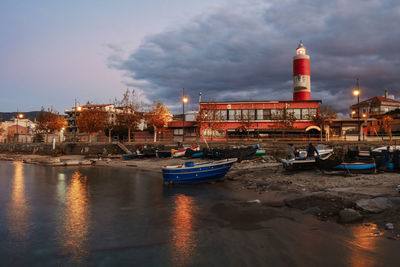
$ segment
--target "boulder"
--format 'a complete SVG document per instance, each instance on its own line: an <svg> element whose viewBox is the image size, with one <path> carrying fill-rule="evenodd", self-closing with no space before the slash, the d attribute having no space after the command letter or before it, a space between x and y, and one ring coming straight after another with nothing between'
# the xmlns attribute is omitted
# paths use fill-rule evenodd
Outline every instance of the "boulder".
<svg viewBox="0 0 400 267"><path fill-rule="evenodd" d="M386 223L385 225L385 229L389 230L393 230L394 229L394 225L391 223Z"/></svg>
<svg viewBox="0 0 400 267"><path fill-rule="evenodd" d="M360 209L367 212L374 213L380 213L387 209L392 208L393 204L388 198L382 197L376 197L378 198L368 199L361 199L356 201L356 207Z"/></svg>
<svg viewBox="0 0 400 267"><path fill-rule="evenodd" d="M339 216L338 221L341 223L350 223L362 220L363 216L357 211L353 209L344 209L339 212Z"/></svg>
<svg viewBox="0 0 400 267"><path fill-rule="evenodd" d="M324 211L321 208L317 207L311 207L303 211L304 214L309 214L317 216L322 215L320 214Z"/></svg>

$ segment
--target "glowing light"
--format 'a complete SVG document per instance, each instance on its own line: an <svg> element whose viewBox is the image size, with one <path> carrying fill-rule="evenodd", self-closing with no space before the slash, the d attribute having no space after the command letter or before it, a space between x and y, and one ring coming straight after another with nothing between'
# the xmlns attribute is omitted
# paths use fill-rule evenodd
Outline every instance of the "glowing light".
<svg viewBox="0 0 400 267"><path fill-rule="evenodd" d="M90 225L90 213L88 199L88 193L86 181L87 177L82 175L80 172L76 171L72 175L70 184L67 189L65 197L65 203L66 209L62 217L63 224L59 232L60 233L59 240L66 254L71 254L75 265L81 265L88 253L86 247Z"/></svg>
<svg viewBox="0 0 400 267"><path fill-rule="evenodd" d="M14 162L14 174L12 182L12 190L11 199L8 207L7 218L9 222L9 229L11 233L11 237L13 241L24 241L28 240L28 236L30 223L28 202L26 196L25 183L25 179L23 169L23 163L19 161Z"/></svg>
<svg viewBox="0 0 400 267"><path fill-rule="evenodd" d="M193 198L181 194L176 196L175 203L176 207L174 213L172 214L173 230L173 235L172 239L174 250L173 259L175 262L174 266L186 266L190 265L191 257L196 246L193 235L193 225L194 221L193 214Z"/></svg>
<svg viewBox="0 0 400 267"><path fill-rule="evenodd" d="M188 98L187 97L183 97L182 100L185 104L186 103L188 102Z"/></svg>
<svg viewBox="0 0 400 267"><path fill-rule="evenodd" d="M358 90L354 90L353 93L354 96L358 96L360 93L360 91Z"/></svg>
<svg viewBox="0 0 400 267"><path fill-rule="evenodd" d="M25 116L22 114L18 114L18 118L21 119Z"/></svg>
<svg viewBox="0 0 400 267"><path fill-rule="evenodd" d="M362 117L365 118L366 116L366 114L362 114Z"/></svg>
<svg viewBox="0 0 400 267"><path fill-rule="evenodd" d="M356 114L356 111L353 110L352 113L353 115Z"/></svg>
<svg viewBox="0 0 400 267"><path fill-rule="evenodd" d="M77 112L78 111L82 111L82 107L81 106L77 106L79 107L76 107Z"/></svg>

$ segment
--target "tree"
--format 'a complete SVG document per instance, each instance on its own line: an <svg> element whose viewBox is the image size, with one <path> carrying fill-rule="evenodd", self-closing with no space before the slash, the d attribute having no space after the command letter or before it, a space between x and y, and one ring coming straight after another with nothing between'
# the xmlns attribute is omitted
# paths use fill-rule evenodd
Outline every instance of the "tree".
<svg viewBox="0 0 400 267"><path fill-rule="evenodd" d="M221 113L221 110L217 109L217 104L212 102L207 104L202 105L202 107L199 111L199 113L196 119L200 126L205 125L207 126L207 129L210 129L211 139L212 142L213 140L215 130L216 131L221 130L224 123L223 122L223 117ZM202 128L201 126L200 129Z"/></svg>
<svg viewBox="0 0 400 267"><path fill-rule="evenodd" d="M77 125L80 131L88 133L88 137L90 143L91 141L91 135L95 133L105 129L106 123L107 115L106 111L103 110L98 108L93 108L95 109L85 109L81 111L77 119Z"/></svg>
<svg viewBox="0 0 400 267"><path fill-rule="evenodd" d="M157 132L167 126L168 124L172 119L172 115L169 111L167 107L161 102L154 102L151 110L145 114L145 119L148 124L148 125L153 126L154 130L154 142L156 142L157 136Z"/></svg>
<svg viewBox="0 0 400 267"><path fill-rule="evenodd" d="M128 88L123 96L121 101L116 100L116 104L119 111L116 115L117 117L117 122L120 126L128 128L128 142L131 142L131 130L135 129L142 119L142 115L138 112L140 105L137 100L134 89L130 92Z"/></svg>
<svg viewBox="0 0 400 267"><path fill-rule="evenodd" d="M394 119L389 115L387 115L383 117L382 122L382 127L388 135L390 138L390 142L392 139L392 126Z"/></svg>
<svg viewBox="0 0 400 267"><path fill-rule="evenodd" d="M314 116L313 121L319 125L321 129L320 132L320 141L322 141L322 134L324 130L327 123L329 124L331 119L335 119L337 116L337 112L333 110L333 107L331 106L321 106L319 112Z"/></svg>
<svg viewBox="0 0 400 267"><path fill-rule="evenodd" d="M37 126L36 126L35 130L37 134L45 134L46 136L46 140L44 141L48 142L48 134L53 133L57 131L59 131L66 125L66 121L64 117L57 112L51 108L49 108L46 112L43 106L41 110L39 113L36 118L36 122Z"/></svg>

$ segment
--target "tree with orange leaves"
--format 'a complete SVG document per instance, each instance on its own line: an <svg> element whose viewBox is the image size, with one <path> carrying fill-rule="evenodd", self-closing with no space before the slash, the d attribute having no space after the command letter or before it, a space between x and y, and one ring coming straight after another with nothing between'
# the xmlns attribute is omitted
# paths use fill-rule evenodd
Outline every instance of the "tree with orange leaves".
<svg viewBox="0 0 400 267"><path fill-rule="evenodd" d="M88 137L90 143L91 141L91 135L97 132L104 130L106 126L107 112L101 109L95 108L93 109L86 109L80 112L80 113L77 119L77 125L80 131L88 133Z"/></svg>
<svg viewBox="0 0 400 267"><path fill-rule="evenodd" d="M167 107L161 102L154 102L151 110L145 114L145 119L148 124L149 125L153 126L154 130L154 142L156 142L157 138L157 132L159 131L168 125L168 124L172 119L172 115L169 111L168 107Z"/></svg>
<svg viewBox="0 0 400 267"><path fill-rule="evenodd" d="M46 143L48 140L48 134L53 133L57 131L60 131L66 125L66 121L64 117L57 112L51 108L49 108L46 112L43 106L41 110L39 113L36 118L36 123L37 125L35 129L37 134L45 134L46 136Z"/></svg>
<svg viewBox="0 0 400 267"><path fill-rule="evenodd" d="M382 120L382 127L388 135L390 138L390 142L392 139L392 125L394 120L390 115L386 115Z"/></svg>

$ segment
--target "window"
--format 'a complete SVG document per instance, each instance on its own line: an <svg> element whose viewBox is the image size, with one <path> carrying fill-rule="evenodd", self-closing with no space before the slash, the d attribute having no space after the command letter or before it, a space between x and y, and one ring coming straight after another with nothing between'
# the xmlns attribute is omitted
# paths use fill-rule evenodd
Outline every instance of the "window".
<svg viewBox="0 0 400 267"><path fill-rule="evenodd" d="M309 109L309 119L311 119L317 115L317 109Z"/></svg>
<svg viewBox="0 0 400 267"><path fill-rule="evenodd" d="M264 108L263 113L262 119L265 120L271 120L271 110L269 109L265 109Z"/></svg>
<svg viewBox="0 0 400 267"><path fill-rule="evenodd" d="M301 119L304 120L308 120L310 119L309 114L309 109L302 109L301 111L302 115L301 113Z"/></svg>
<svg viewBox="0 0 400 267"><path fill-rule="evenodd" d="M227 110L220 110L220 120L225 121L227 120Z"/></svg>
<svg viewBox="0 0 400 267"><path fill-rule="evenodd" d="M260 109L256 110L256 119L259 120L264 120L263 114L264 110Z"/></svg>
<svg viewBox="0 0 400 267"><path fill-rule="evenodd" d="M252 109L248 111L249 115L248 115L250 120L255 120L256 118L256 110Z"/></svg>
<svg viewBox="0 0 400 267"><path fill-rule="evenodd" d="M290 112L296 120L300 120L301 118L301 109L289 109L287 110L289 114Z"/></svg>
<svg viewBox="0 0 400 267"><path fill-rule="evenodd" d="M283 119L283 110L281 109L271 109L271 119L274 120L279 120Z"/></svg>
<svg viewBox="0 0 400 267"><path fill-rule="evenodd" d="M242 114L240 115L242 115L240 119L245 120L249 120L249 110L242 110Z"/></svg>

